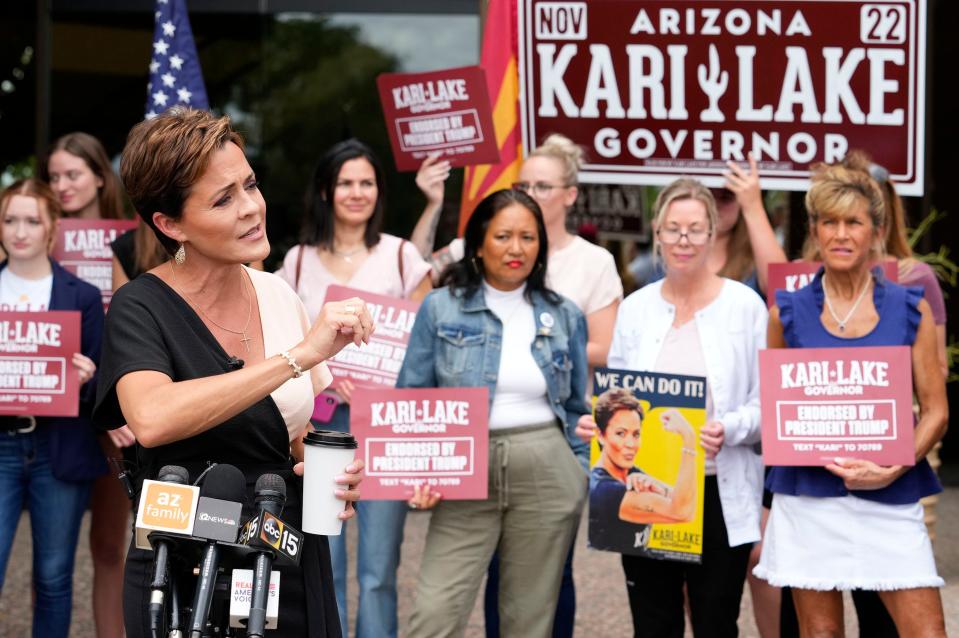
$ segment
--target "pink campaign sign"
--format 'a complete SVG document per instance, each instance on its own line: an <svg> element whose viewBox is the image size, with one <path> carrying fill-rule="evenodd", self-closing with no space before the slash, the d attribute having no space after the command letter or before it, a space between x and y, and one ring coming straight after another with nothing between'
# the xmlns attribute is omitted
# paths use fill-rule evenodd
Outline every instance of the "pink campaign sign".
<svg viewBox="0 0 959 638"><path fill-rule="evenodd" d="M493 124L492 110L488 94L485 72L481 67L473 66L418 73L385 73L378 76L377 83L396 164L399 171L416 171L426 157L436 154L456 167L488 163L498 163L500 157Z"/></svg>
<svg viewBox="0 0 959 638"><path fill-rule="evenodd" d="M767 305L770 309L775 303L775 291L782 290L794 292L811 283L820 267L822 262L804 261L770 263L768 267ZM884 277L891 282L898 282L898 263L894 260L887 260L882 263Z"/></svg>
<svg viewBox="0 0 959 638"><path fill-rule="evenodd" d="M336 388L343 379L351 380L358 387L390 388L394 386L406 352L407 345L419 304L409 300L385 296L337 285L328 286L325 302L339 301L357 296L367 303L375 325L375 330L368 344L361 347L349 344L327 363L334 378L332 387Z"/></svg>
<svg viewBox="0 0 959 638"><path fill-rule="evenodd" d="M485 499L487 495L488 421L488 390L483 388L396 389L359 389L354 392L351 402L351 433L358 439L358 455L366 461L363 500L405 500L411 497L415 486L424 484L439 492L445 500Z"/></svg>
<svg viewBox="0 0 959 638"><path fill-rule="evenodd" d="M136 220L113 220L63 219L58 222L57 238L51 256L67 270L81 279L100 289L105 309L112 298L112 265L113 253L111 247L112 242L121 235L136 228L137 224Z"/></svg>
<svg viewBox="0 0 959 638"><path fill-rule="evenodd" d="M80 313L76 311L47 311L43 312L0 312L0 415L60 416L78 416L79 378L71 362L73 354L80 351Z"/></svg>
<svg viewBox="0 0 959 638"><path fill-rule="evenodd" d="M911 354L908 346L799 349L769 349L759 352L763 462L772 466L822 466L833 462L836 457L865 459L883 465L913 465L915 461L913 435Z"/></svg>

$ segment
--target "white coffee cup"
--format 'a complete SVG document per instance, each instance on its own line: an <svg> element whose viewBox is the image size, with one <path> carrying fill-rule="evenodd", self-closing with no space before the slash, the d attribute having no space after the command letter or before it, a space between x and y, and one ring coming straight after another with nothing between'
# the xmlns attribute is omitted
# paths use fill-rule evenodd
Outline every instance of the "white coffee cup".
<svg viewBox="0 0 959 638"><path fill-rule="evenodd" d="M350 433L322 430L310 431L303 439L305 459L303 480L304 484L302 528L304 532L320 535L337 535L341 533L343 521L337 515L344 511L345 503L336 497L334 491L345 488L334 481L356 457L357 440Z"/></svg>

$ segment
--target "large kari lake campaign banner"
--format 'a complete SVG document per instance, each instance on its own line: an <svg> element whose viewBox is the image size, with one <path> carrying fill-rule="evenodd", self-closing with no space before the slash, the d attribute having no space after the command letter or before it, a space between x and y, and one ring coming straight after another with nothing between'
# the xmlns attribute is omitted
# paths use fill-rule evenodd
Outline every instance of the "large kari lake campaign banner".
<svg viewBox="0 0 959 638"><path fill-rule="evenodd" d="M664 184L682 174L698 177L710 186L721 186L726 161L744 161L751 150L759 164L765 189L807 190L810 165L839 160L851 149L868 149L876 162L887 168L902 195L922 195L923 183L926 3L922 0L864 2L847 0L770 1L754 0L636 2L632 0L595 0L572 2L519 0L519 42L523 137L527 152L552 132L563 133L588 150L589 162L579 176L582 182Z"/></svg>

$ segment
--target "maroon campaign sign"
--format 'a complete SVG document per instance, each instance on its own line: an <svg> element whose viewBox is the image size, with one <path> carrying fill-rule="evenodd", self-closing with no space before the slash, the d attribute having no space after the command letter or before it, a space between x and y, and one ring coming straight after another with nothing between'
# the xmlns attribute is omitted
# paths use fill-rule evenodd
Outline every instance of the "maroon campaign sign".
<svg viewBox="0 0 959 638"><path fill-rule="evenodd" d="M416 171L428 155L439 155L456 167L479 164L494 164L500 161L494 130L485 74L481 67L472 66L422 73L382 74L376 78L397 169L401 171Z"/></svg>
<svg viewBox="0 0 959 638"><path fill-rule="evenodd" d="M445 500L485 499L487 495L488 457L488 388L457 388L384 390L360 389L352 395L350 424L351 432L358 440L358 455L365 460L364 500L405 500L412 497L415 485L428 485L439 492Z"/></svg>
<svg viewBox="0 0 959 638"><path fill-rule="evenodd" d="M750 150L759 162L764 188L807 190L809 167L819 161L834 162L853 148L868 149L877 163L887 167L901 194L922 195L923 187L926 1L778 0L665 0L653 3L630 0L551 1L519 0L520 75L524 145L527 151L553 132L563 133L588 150L589 162L579 174L582 182L603 183L664 184L683 174L699 177L709 186L722 186L726 160L743 161Z"/></svg>
<svg viewBox="0 0 959 638"><path fill-rule="evenodd" d="M822 262L802 261L780 262L770 263L768 267L767 300L767 305L770 309L775 303L775 291L782 290L793 292L802 288L811 283ZM893 282L898 282L898 263L894 260L885 260L882 265L885 278Z"/></svg>
<svg viewBox="0 0 959 638"><path fill-rule="evenodd" d="M915 461L913 437L911 354L908 346L798 349L769 349L759 352L763 460L766 465L822 466L833 462L836 457L865 459L884 465L913 465Z"/></svg>
<svg viewBox="0 0 959 638"><path fill-rule="evenodd" d="M48 311L44 312L0 312L0 415L56 416L78 416L79 382L77 373L71 362L74 353L80 352L80 313L76 311Z"/></svg>
<svg viewBox="0 0 959 638"><path fill-rule="evenodd" d="M56 241L51 256L67 270L81 279L97 287L101 292L105 309L109 304L112 294L112 261L113 255L110 245L117 237L136 228L137 222L133 220L110 220L60 219Z"/></svg>
<svg viewBox="0 0 959 638"><path fill-rule="evenodd" d="M394 386L406 352L407 345L419 304L405 299L389 297L337 285L328 287L325 302L338 301L358 296L367 303L376 329L368 344L358 347L351 343L326 363L333 375L332 387L336 388L342 379L348 379L359 387L371 387L390 388Z"/></svg>

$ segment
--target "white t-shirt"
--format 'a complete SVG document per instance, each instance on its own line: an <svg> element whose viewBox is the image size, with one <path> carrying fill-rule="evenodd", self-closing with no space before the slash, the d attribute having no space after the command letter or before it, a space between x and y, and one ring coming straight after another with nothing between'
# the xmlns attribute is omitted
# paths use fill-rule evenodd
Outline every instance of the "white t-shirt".
<svg viewBox="0 0 959 638"><path fill-rule="evenodd" d="M500 291L483 282L486 305L504 324L496 389L489 418L489 429L502 429L546 422L556 418L548 399L546 381L532 354L532 346L536 331L533 307L524 297L525 285L513 291Z"/></svg>
<svg viewBox="0 0 959 638"><path fill-rule="evenodd" d="M52 274L36 280L27 279L14 275L8 266L0 274L0 311L46 311L49 306L52 290Z"/></svg>
<svg viewBox="0 0 959 638"><path fill-rule="evenodd" d="M576 235L568 245L551 253L548 258L547 277L547 284L551 289L568 298L587 316L623 298L624 290L612 254L605 249L589 242ZM463 238L457 238L448 245L450 255L455 262L461 260L465 253Z"/></svg>
<svg viewBox="0 0 959 638"><path fill-rule="evenodd" d="M700 336L696 321L690 320L678 328L673 325L666 334L654 369L659 372L691 376L707 377L707 369ZM706 422L714 420L714 412L711 389L707 381L706 388ZM705 475L716 475L715 459L706 459L705 466Z"/></svg>
<svg viewBox="0 0 959 638"><path fill-rule="evenodd" d="M587 316L623 298L623 286L615 265L615 260L609 251L576 235L567 246L551 252L548 258L547 284L551 289L568 298Z"/></svg>

